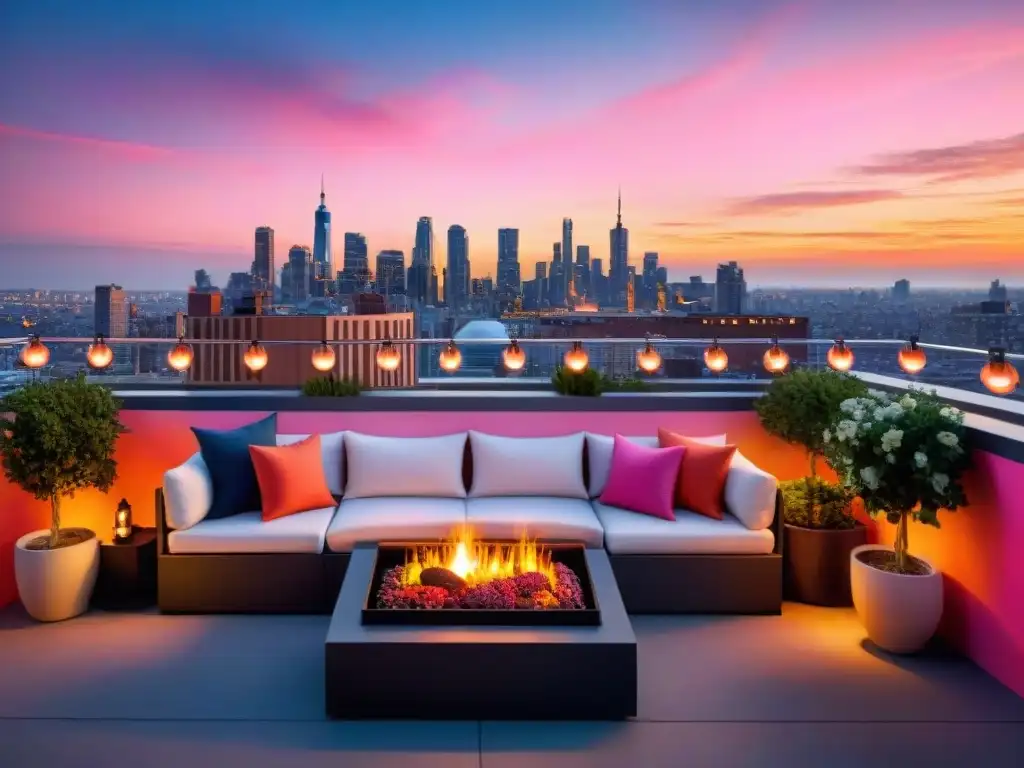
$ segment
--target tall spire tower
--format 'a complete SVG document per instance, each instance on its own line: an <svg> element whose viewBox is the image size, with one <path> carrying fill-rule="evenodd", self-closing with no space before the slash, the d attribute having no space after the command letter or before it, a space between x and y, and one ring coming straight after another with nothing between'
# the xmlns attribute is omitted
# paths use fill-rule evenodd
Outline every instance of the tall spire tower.
<svg viewBox="0 0 1024 768"><path fill-rule="evenodd" d="M617 204L617 220L616 227L621 229L622 225L621 185L618 189Z"/></svg>
<svg viewBox="0 0 1024 768"><path fill-rule="evenodd" d="M622 224L621 186L619 187L617 199L617 217L615 227L610 230L609 287L609 294L610 304L615 307L625 307L628 302L627 288L630 278L628 267L628 230Z"/></svg>
<svg viewBox="0 0 1024 768"><path fill-rule="evenodd" d="M313 257L315 274L318 278L334 279L334 272L332 264L331 241L331 214L326 207L324 177L322 173L321 178L320 203L315 212L314 219Z"/></svg>

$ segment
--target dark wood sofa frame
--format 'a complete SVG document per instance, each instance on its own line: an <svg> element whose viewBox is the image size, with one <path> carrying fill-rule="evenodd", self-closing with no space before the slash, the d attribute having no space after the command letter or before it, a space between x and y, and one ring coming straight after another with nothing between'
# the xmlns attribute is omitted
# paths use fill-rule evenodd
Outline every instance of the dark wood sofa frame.
<svg viewBox="0 0 1024 768"><path fill-rule="evenodd" d="M343 553L274 553L170 554L163 489L156 489L156 510L158 565L158 606L162 613L200 613L329 614L333 610L351 555ZM608 555L628 614L781 614L783 584L782 551L782 493L778 493L772 529L775 540L774 551L765 555Z"/></svg>

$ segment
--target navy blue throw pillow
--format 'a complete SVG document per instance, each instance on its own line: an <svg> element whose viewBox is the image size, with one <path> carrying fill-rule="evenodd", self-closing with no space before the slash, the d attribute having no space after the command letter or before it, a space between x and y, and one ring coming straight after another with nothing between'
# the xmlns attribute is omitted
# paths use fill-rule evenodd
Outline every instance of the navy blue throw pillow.
<svg viewBox="0 0 1024 768"><path fill-rule="evenodd" d="M216 430L192 428L200 447L201 454L211 476L213 492L213 500L207 519L222 518L245 512L258 511L262 508L260 490L248 446L276 446L277 415L274 414L257 422L232 430Z"/></svg>

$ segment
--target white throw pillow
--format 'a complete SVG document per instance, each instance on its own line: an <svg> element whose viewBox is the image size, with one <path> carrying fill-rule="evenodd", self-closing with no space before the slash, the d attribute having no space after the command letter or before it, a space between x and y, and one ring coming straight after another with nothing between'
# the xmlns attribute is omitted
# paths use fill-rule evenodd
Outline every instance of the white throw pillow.
<svg viewBox="0 0 1024 768"><path fill-rule="evenodd" d="M728 511L750 530L761 530L769 528L774 520L776 496L778 489L778 483L776 478L755 465L737 450L734 454L727 477L724 493L724 498Z"/></svg>
<svg viewBox="0 0 1024 768"><path fill-rule="evenodd" d="M324 474L329 489L332 494L339 496L344 492L344 479L343 468L344 432L339 432L319 434ZM291 434L278 434L275 439L278 446L290 445L302 441L311 435Z"/></svg>
<svg viewBox="0 0 1024 768"><path fill-rule="evenodd" d="M196 452L183 464L164 472L163 485L165 508L165 520L168 526L175 530L185 530L194 526L205 519L212 505L213 499L213 484L206 464L200 452Z"/></svg>
<svg viewBox="0 0 1024 768"><path fill-rule="evenodd" d="M463 433L434 437L391 437L373 436L349 431L345 433L344 442L347 462L345 498L400 497L420 496L450 498L464 498L466 494L463 471L467 434Z"/></svg>
<svg viewBox="0 0 1024 768"><path fill-rule="evenodd" d="M469 497L522 496L541 496L588 499L583 477L583 456L584 432L554 437L505 437L470 431L473 477Z"/></svg>
<svg viewBox="0 0 1024 768"><path fill-rule="evenodd" d="M606 484L610 470L614 445L614 437L587 432L586 436L587 444L589 480L589 493L591 497L596 498L600 496ZM723 446L727 444L727 437L724 433L720 435L695 437L690 439L710 445ZM641 437L626 437L630 441L646 447L659 447L659 441L657 436L643 436Z"/></svg>

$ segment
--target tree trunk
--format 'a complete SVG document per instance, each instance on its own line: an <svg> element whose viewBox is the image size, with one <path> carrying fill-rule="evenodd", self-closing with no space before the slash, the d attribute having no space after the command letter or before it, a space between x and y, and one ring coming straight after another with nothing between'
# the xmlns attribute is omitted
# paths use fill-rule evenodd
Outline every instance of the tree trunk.
<svg viewBox="0 0 1024 768"><path fill-rule="evenodd" d="M54 495L50 497L51 515L50 546L51 550L57 548L59 544L60 518L60 510L61 500L60 496Z"/></svg>
<svg viewBox="0 0 1024 768"><path fill-rule="evenodd" d="M810 475L813 479L817 477L817 473L816 469L817 465L817 454L814 452L810 452L810 456L809 460L810 466Z"/></svg>
<svg viewBox="0 0 1024 768"><path fill-rule="evenodd" d="M901 572L905 572L907 568L908 554L908 524L909 514L903 511L900 516L897 526L896 536L894 542L894 551L896 556L897 566Z"/></svg>

